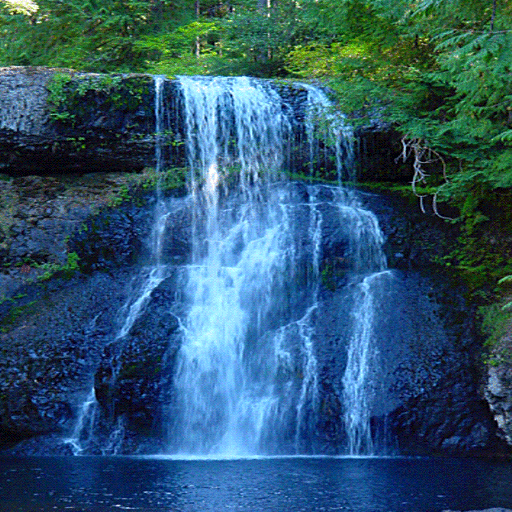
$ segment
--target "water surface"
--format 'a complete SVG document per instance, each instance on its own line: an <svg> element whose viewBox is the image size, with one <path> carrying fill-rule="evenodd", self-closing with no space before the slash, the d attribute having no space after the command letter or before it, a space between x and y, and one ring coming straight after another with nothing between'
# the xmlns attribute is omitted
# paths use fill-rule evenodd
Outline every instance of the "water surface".
<svg viewBox="0 0 512 512"><path fill-rule="evenodd" d="M395 512L439 512L446 509L465 510L495 507L512 507L512 463L500 460L412 458L330 458L326 457L264 458L229 460L183 460L160 458L102 457L40 457L36 458L0 458L0 512L70 511L77 512L135 511L144 512L164 511L197 512L215 511L288 512L308 511Z"/></svg>

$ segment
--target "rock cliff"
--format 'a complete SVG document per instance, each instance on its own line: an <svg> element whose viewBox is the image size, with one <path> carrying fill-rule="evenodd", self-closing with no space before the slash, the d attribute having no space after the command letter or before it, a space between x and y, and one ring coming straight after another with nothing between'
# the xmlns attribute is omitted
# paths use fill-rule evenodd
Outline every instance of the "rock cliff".
<svg viewBox="0 0 512 512"><path fill-rule="evenodd" d="M16 453L67 453L69 446L62 442L76 424L79 408L94 384L101 409L95 444L89 451L98 454L108 448L113 431L123 426L123 442L115 448L127 453L161 450L172 396L172 374L181 335L176 320L167 307L179 293L179 267L187 261L190 249L187 238L190 217L185 203L172 214L173 235L163 249L167 258L173 258L176 270L153 291L149 303L125 339L116 341L116 335L123 321L123 306L137 284L147 254L152 218L151 193L91 212L67 239L67 248L79 256L82 271L27 285L17 291L16 310L4 318L0 370L0 437L4 444L20 442ZM434 226L427 237L427 221L414 229L414 218L395 222L399 210L397 200L369 193L364 202L377 212L388 239L387 250L395 281L380 319L381 403L374 411L374 429L383 429L394 441L390 444L404 453L495 453L502 450L491 415L478 391L477 360L479 341L472 335L474 324L471 311L447 279L419 271L431 264L421 242L406 248L412 230L422 231L425 241L440 240L443 231ZM336 216L331 216L332 227L325 225L324 277L321 287L317 331L322 341L316 353L321 370L320 397L323 413L312 442L318 451L334 454L343 439L339 388L345 362L342 328L348 319L343 317L343 268L333 267L333 246L337 255L344 250L343 231L336 227Z"/></svg>
<svg viewBox="0 0 512 512"><path fill-rule="evenodd" d="M102 410L105 432L121 418L128 433L123 450L131 453L163 437L162 419L169 401L169 382L161 375L172 368L179 341L178 325L165 306L176 294L176 274L171 275L154 291L150 303L125 344L116 343L115 334L122 322L119 313L136 283L136 275L147 260L153 196L143 185L147 166L155 166L155 130L153 77L142 75L88 75L66 70L4 68L0 70L0 167L6 174L0 182L2 207L0 214L0 314L2 318L0 376L0 441L6 446L24 439L38 439L20 450L30 453L66 449L53 438L68 435L79 414L78 405L94 385ZM512 446L512 379L508 365L491 367L485 393L491 412L481 394L480 344L472 307L464 301L462 289L433 262L433 255L442 256L453 238L452 228L434 218L422 217L416 208L393 196L367 194L363 202L378 215L387 239L387 257L399 285L399 292L388 301L388 320L381 327L397 345L381 347L388 405L375 412L373 427L378 431L385 423L397 446L406 453L493 453L505 449L497 434ZM345 322L336 313L336 305L344 299L338 287L344 276L334 250L343 252L343 240L325 239L320 330L327 341L318 356L323 365L321 381L323 414L316 443L320 451L335 452L340 439L340 398L336 391L344 362L339 338L331 324ZM184 207L173 217L173 235L164 249L177 268L188 259L190 215ZM167 160L180 167L184 160L180 121L176 115L164 143ZM386 176L393 177L388 145L379 153L372 145L382 136L377 132L366 138L367 155L376 153ZM401 334L394 328L402 313L409 319ZM110 367L114 358L120 369L114 379ZM166 81L168 97L173 99L173 81Z"/></svg>
<svg viewBox="0 0 512 512"><path fill-rule="evenodd" d="M494 366L489 366L488 373L484 393L498 426L500 435L508 444L512 446L512 367L508 364L501 364Z"/></svg>
<svg viewBox="0 0 512 512"><path fill-rule="evenodd" d="M83 74L68 70L11 67L0 69L0 169L9 174L49 174L78 172L139 170L154 162L153 136L154 128L152 77L145 75L115 76Z"/></svg>

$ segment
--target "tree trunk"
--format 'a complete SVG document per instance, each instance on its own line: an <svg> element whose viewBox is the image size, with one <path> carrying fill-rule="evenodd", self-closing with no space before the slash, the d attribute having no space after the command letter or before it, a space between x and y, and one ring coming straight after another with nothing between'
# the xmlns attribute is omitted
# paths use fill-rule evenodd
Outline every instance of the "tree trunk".
<svg viewBox="0 0 512 512"><path fill-rule="evenodd" d="M195 48L195 52L196 58L200 58L200 51L201 47L200 40L199 36L196 36ZM200 0L195 0L195 5L194 3L196 18L199 22L200 12Z"/></svg>
<svg viewBox="0 0 512 512"><path fill-rule="evenodd" d="M496 14L497 4L497 0L493 0L493 6L491 20L490 28L490 32L491 34L494 30L494 26Z"/></svg>

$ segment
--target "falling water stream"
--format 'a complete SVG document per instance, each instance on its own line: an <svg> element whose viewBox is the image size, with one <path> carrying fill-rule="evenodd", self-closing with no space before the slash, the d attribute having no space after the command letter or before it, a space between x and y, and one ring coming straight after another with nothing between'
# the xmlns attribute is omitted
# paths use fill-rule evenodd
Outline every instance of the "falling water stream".
<svg viewBox="0 0 512 512"><path fill-rule="evenodd" d="M171 450L189 454L235 456L263 453L301 453L313 431L318 408L318 369L313 338L317 308L323 220L313 186L309 187L307 204L303 205L283 179L282 172L288 150L292 121L283 111L281 98L267 83L248 79L182 78L181 83L185 105L186 140L195 208L193 234L194 260L187 270L186 294L190 305L188 315L182 320L184 339L179 355L175 380L179 413L171 441ZM368 385L372 332L372 284L385 267L385 260L381 252L382 236L374 215L360 207L352 190L335 193L338 209L344 221L351 223L348 232L355 301L354 324L345 379L346 421L349 453L367 453L372 451L369 438ZM340 176L351 164L350 130L340 120L328 115L330 137L336 137L335 153ZM307 133L312 158L314 154L314 122L328 102L322 91L308 87L309 105ZM299 288L292 286L300 272L299 265L312 269ZM304 246L297 243L299 229L306 230ZM298 225L298 208L307 220L307 226ZM303 289L309 290L304 298Z"/></svg>
<svg viewBox="0 0 512 512"><path fill-rule="evenodd" d="M151 258L148 266L142 269L142 279L137 279L141 284L130 296L120 312L120 316L124 319L114 341L121 340L127 336L136 320L147 305L151 298L151 294L168 275L168 267L162 260L162 246L168 217L171 212L170 203L166 202L162 196L160 179L156 182L156 202L154 210L154 219L152 231L150 236L151 244ZM99 405L96 397L94 384L82 403L78 412L76 423L69 437L64 440L70 445L74 454L79 455L87 451L94 443L94 433L99 413ZM164 99L163 94L164 76L155 76L154 80L155 94L155 154L156 170L159 175L165 167L162 136L165 129L164 114ZM122 442L123 428L121 420L111 434L109 445L100 447L103 453L115 453L118 445ZM112 368L114 377L117 372L117 368Z"/></svg>
<svg viewBox="0 0 512 512"><path fill-rule="evenodd" d="M374 214L361 207L354 189L309 184L299 190L286 176L296 125L292 111L283 107L283 100L270 82L246 78L180 77L179 84L189 178L192 254L190 263L182 268L183 300L179 307L169 303L169 309L178 318L182 337L174 375L173 414L168 418L167 443L169 453L208 456L233 456L311 453L319 412L319 373L315 329L320 294L323 229L326 218L325 204L338 215L347 240L346 261L352 320L342 392L347 454L370 454L374 452L370 421L372 365L376 363L372 320L377 306L375 290L388 274L382 250L383 237ZM306 85L307 99L304 130L309 148L310 173L328 153L318 149L330 143L339 179L353 179L352 133L342 118L331 113L329 100L321 90ZM115 340L123 340L149 302L153 291L168 277L170 267L162 256L162 247L170 227L167 219L178 206L157 188L149 265L141 270L140 284L121 310L124 319ZM93 390L84 401L70 440L76 455L84 452L93 434L97 404ZM162 135L165 129L164 77L155 77L156 169L161 174L165 168ZM113 427L107 452L114 454L122 433L122 423Z"/></svg>

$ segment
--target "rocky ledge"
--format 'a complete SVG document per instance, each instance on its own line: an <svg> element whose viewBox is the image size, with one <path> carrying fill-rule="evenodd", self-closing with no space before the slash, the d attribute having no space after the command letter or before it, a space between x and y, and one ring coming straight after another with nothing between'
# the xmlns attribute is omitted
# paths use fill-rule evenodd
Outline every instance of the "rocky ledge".
<svg viewBox="0 0 512 512"><path fill-rule="evenodd" d="M103 209L118 204L130 186L147 178L148 174L97 173L93 174L44 177L38 176L28 176L10 177L6 175L0 175L0 302L13 297L22 286L42 278L58 268L67 265L70 257L69 239L75 233L86 228L86 220Z"/></svg>
<svg viewBox="0 0 512 512"><path fill-rule="evenodd" d="M0 172L16 176L29 174L46 175L92 172L132 172L155 166L156 119L155 108L157 97L155 76L142 74L104 74L82 73L73 70L38 67L0 67ZM410 167L397 165L394 159L400 151L400 141L387 127L376 125L360 130L357 135L360 142L359 173L362 180L400 181L409 179ZM163 158L173 167L186 165L183 118L180 112L180 94L178 80L165 78L161 89L162 99L166 114L163 131L159 133L158 139ZM290 116L293 144L305 142L304 119L307 108L307 89L300 83L284 83L277 81L271 83L283 101L283 112ZM291 173L310 172L309 149L295 151L289 163ZM324 165L330 167L321 172L334 178L336 174L329 163L331 156L326 155Z"/></svg>
<svg viewBox="0 0 512 512"><path fill-rule="evenodd" d="M151 76L146 75L121 75L115 76L77 73L71 70L40 68L10 67L0 69L0 169L9 174L47 174L92 171L128 171L142 168L154 159L153 133L155 124L153 111L154 95Z"/></svg>

